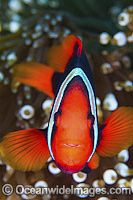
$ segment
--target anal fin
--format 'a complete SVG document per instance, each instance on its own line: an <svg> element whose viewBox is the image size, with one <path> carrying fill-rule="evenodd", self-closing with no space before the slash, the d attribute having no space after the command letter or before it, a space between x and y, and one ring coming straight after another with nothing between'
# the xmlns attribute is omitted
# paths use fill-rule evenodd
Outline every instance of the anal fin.
<svg viewBox="0 0 133 200"><path fill-rule="evenodd" d="M97 153L95 152L92 157L90 161L88 162L88 166L90 169L94 169L98 168L99 164L99 161L100 159Z"/></svg>
<svg viewBox="0 0 133 200"><path fill-rule="evenodd" d="M90 161L86 163L85 167L81 170L83 172L89 174L91 173L91 171L97 168L98 168L99 164L99 161L100 159L97 153L95 152L92 157Z"/></svg>

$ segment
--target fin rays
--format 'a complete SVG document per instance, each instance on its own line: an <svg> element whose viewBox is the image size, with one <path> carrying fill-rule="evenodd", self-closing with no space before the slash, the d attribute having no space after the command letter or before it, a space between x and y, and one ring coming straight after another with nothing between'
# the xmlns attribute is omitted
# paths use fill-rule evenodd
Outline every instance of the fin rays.
<svg viewBox="0 0 133 200"><path fill-rule="evenodd" d="M30 86L34 87L43 92L47 94L53 98L54 96L53 88L52 83L52 78L54 74L54 70L49 67L43 64L34 62L25 62L27 63L22 63L14 66L13 71L13 80L14 82L18 82L29 85Z"/></svg>
<svg viewBox="0 0 133 200"><path fill-rule="evenodd" d="M19 131L10 133L5 136L0 144L0 152L2 156L3 159L11 166L15 169L23 171L33 171L41 169L50 155L49 150L47 145L47 141L43 132L39 130L35 129L26 129ZM22 136L21 134L22 132Z"/></svg>
<svg viewBox="0 0 133 200"><path fill-rule="evenodd" d="M133 145L133 108L131 107L120 107L110 115L103 125L106 125L102 131L101 141L97 147L96 151L99 155L104 156L110 157L115 155L118 154L121 150L126 149L130 146Z"/></svg>

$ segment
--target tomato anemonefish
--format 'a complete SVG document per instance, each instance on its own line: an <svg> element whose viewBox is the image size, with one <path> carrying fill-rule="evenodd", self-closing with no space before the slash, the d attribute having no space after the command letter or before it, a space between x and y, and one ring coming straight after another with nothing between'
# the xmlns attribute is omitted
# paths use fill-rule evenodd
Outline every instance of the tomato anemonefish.
<svg viewBox="0 0 133 200"><path fill-rule="evenodd" d="M31 62L22 63L14 66L13 81L18 82L32 86L45 93L54 99L54 102L49 121L48 128L44 130L34 129L27 129L9 133L5 136L0 144L0 152L2 157L9 165L18 170L27 171L32 171L41 169L49 157L51 155L57 166L66 173L74 173L80 171L88 173L93 169L97 168L99 164L99 155L109 157L113 156L119 153L121 150L126 149L133 144L133 107L121 107L114 111L101 127L102 128L98 128L98 124L96 106L95 90L92 73L85 54L82 48L82 43L80 39L72 35L68 35L63 41L61 45L53 46L48 52L47 58L48 66L39 63Z"/></svg>

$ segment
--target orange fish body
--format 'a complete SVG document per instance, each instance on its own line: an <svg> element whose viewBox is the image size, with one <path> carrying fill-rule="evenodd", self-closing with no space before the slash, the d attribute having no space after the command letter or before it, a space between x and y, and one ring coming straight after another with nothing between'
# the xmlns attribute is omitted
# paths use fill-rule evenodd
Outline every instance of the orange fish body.
<svg viewBox="0 0 133 200"><path fill-rule="evenodd" d="M89 101L86 97L84 93L83 88L77 83L72 83L67 94L63 97L60 108L60 114L57 113L56 117L56 121L57 129L52 141L52 149L53 155L58 166L63 170L72 173L81 170L87 162L87 161L91 154L93 147L93 146L90 134L90 126L89 119L87 119L89 111Z"/></svg>
<svg viewBox="0 0 133 200"><path fill-rule="evenodd" d="M133 107L121 107L114 111L101 127L99 130L98 125L95 95L95 91L92 73L85 54L82 48L82 43L80 39L72 35L70 35L64 39L61 45L53 46L49 51L47 56L48 66L39 63L31 62L24 63L14 66L13 81L27 84L44 92L54 99L54 103L52 109L49 121L48 128L44 130L32 129L27 129L9 133L5 136L0 144L0 152L2 157L9 165L18 170L25 171L31 171L40 170L44 165L49 156L51 156L59 168L66 173L74 173L80 171L88 173L93 169L97 168L99 164L99 156L103 156L110 157L115 155L124 149L126 149L133 144Z"/></svg>
<svg viewBox="0 0 133 200"><path fill-rule="evenodd" d="M83 169L86 164L90 160L94 153L96 149L96 145L98 140L98 130L96 108L95 96L94 91L94 85L91 70L86 57L82 48L81 41L75 37L75 43L74 50L72 54L71 58L67 64L65 71L59 84L59 89L56 93L56 95L49 122L48 131L47 137L49 150L52 157L55 161L58 167L67 173L72 173L77 172Z"/></svg>

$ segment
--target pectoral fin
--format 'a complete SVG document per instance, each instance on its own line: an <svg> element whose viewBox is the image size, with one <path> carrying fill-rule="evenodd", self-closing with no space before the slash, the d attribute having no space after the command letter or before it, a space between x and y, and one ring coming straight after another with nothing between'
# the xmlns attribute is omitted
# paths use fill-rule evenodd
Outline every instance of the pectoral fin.
<svg viewBox="0 0 133 200"><path fill-rule="evenodd" d="M99 144L96 149L96 151L100 156L109 157L116 156L114 155L118 154L121 150L126 149L132 145L133 145L133 107L120 107L112 113L109 117L104 123L102 127L101 136Z"/></svg>
<svg viewBox="0 0 133 200"><path fill-rule="evenodd" d="M40 170L44 165L47 160L50 156L49 150L48 148L47 141L46 137L47 129L43 130L31 129L24 129L26 130L22 130L14 132L9 133L5 136L0 144L0 153L5 162L12 167L17 170L24 171L31 171Z"/></svg>

